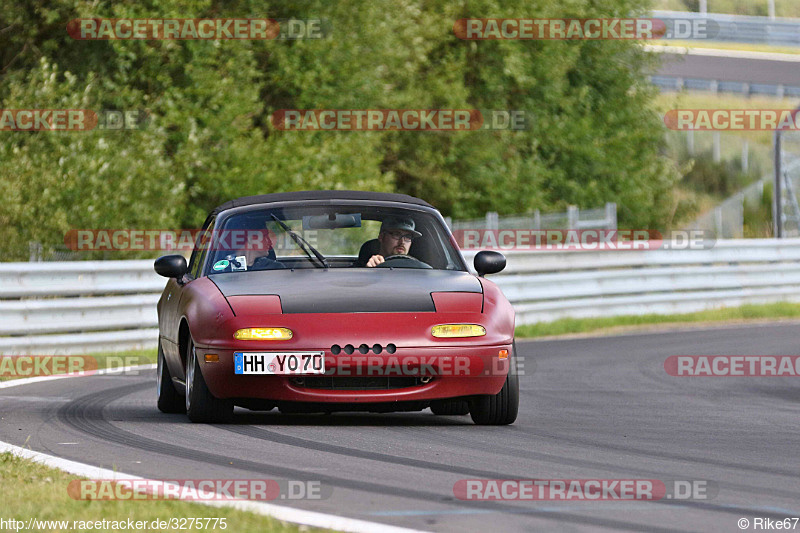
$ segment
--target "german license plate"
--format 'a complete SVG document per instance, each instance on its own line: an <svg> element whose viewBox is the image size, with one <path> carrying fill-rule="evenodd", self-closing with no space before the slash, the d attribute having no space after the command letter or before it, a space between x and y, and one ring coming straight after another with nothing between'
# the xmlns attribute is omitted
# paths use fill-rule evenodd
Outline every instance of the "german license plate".
<svg viewBox="0 0 800 533"><path fill-rule="evenodd" d="M234 352L234 362L235 374L261 374L272 375L325 374L324 352L318 352Z"/></svg>

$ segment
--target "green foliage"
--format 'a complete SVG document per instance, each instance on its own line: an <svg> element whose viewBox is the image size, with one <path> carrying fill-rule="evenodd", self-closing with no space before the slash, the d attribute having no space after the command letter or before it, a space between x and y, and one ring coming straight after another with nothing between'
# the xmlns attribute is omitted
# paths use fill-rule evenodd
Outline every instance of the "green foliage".
<svg viewBox="0 0 800 533"><path fill-rule="evenodd" d="M172 0L123 3L82 0L42 0L4 7L0 12L0 107L5 109L58 108L146 110L150 121L139 130L79 132L0 132L0 196L0 241L4 260L26 259L28 240L56 246L70 228L138 228L197 227L211 208L235 196L303 189L359 189L403 192L423 197L454 218L474 217L492 209L503 214L617 202L622 226L661 227L668 214L675 173L658 151L663 144L662 124L652 105L654 91L643 79L652 61L635 43L624 41L462 41L453 34L454 20L469 17L592 17L629 16L644 12L643 0L480 0L469 2L403 0L356 3L312 0L265 5L249 0ZM328 19L332 32L327 39L288 41L75 41L64 30L69 19L92 16L110 18L285 17ZM523 131L423 132L311 132L274 130L269 117L278 109L345 109L432 108L523 110L529 127Z"/></svg>
<svg viewBox="0 0 800 533"><path fill-rule="evenodd" d="M752 172L746 173L741 170L741 162L736 160L725 160L715 163L711 154L703 154L693 158L692 168L683 178L682 183L696 190L723 197L731 195L753 181L758 176Z"/></svg>
<svg viewBox="0 0 800 533"><path fill-rule="evenodd" d="M773 188L773 183L768 181L764 183L763 194L758 202L751 202L745 201L743 212L743 233L745 238L768 238L773 236L772 204Z"/></svg>
<svg viewBox="0 0 800 533"><path fill-rule="evenodd" d="M773 321L777 318L793 318L800 317L800 304L789 302L776 302L768 304L749 304L738 307L721 307L692 313L676 314L661 314L627 315L587 318L563 318L552 321L520 326L516 328L515 334L517 338L528 338L597 332L604 335L620 333L644 329L648 326L662 328L668 325L677 329L685 330L687 326L693 323L700 325L705 323L724 322L741 322L752 320L766 319Z"/></svg>

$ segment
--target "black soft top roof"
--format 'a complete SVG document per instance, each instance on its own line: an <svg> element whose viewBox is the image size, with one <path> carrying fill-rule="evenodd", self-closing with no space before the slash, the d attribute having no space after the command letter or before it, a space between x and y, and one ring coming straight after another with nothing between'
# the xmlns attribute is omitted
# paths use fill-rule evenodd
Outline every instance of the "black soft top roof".
<svg viewBox="0 0 800 533"><path fill-rule="evenodd" d="M267 194L243 197L228 201L214 209L212 215L229 209L244 206L280 202L296 201L345 200L384 201L397 202L432 207L429 203L417 198L403 194L362 191L336 190L315 190L311 191L299 191Z"/></svg>

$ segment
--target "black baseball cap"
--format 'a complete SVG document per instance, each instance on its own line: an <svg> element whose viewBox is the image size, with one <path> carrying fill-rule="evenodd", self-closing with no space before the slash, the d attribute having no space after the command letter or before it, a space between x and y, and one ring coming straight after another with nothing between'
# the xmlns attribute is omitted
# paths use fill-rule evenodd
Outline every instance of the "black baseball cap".
<svg viewBox="0 0 800 533"><path fill-rule="evenodd" d="M415 237L422 237L421 233L415 230L415 224L413 220L409 218L399 217L389 217L384 219L381 226L380 232L384 232L390 230L402 230L410 233Z"/></svg>

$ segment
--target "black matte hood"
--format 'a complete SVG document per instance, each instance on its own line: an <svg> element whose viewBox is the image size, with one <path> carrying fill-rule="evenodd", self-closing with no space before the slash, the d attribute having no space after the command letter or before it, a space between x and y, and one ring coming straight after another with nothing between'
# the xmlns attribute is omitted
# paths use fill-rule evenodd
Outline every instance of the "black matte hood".
<svg viewBox="0 0 800 533"><path fill-rule="evenodd" d="M341 313L364 312L434 312L435 307L431 296L431 292L482 292L481 284L476 277L466 272L420 269L365 268L361 269L311 269L254 271L217 274L208 276L226 297L250 295L279 295L284 313Z"/></svg>

